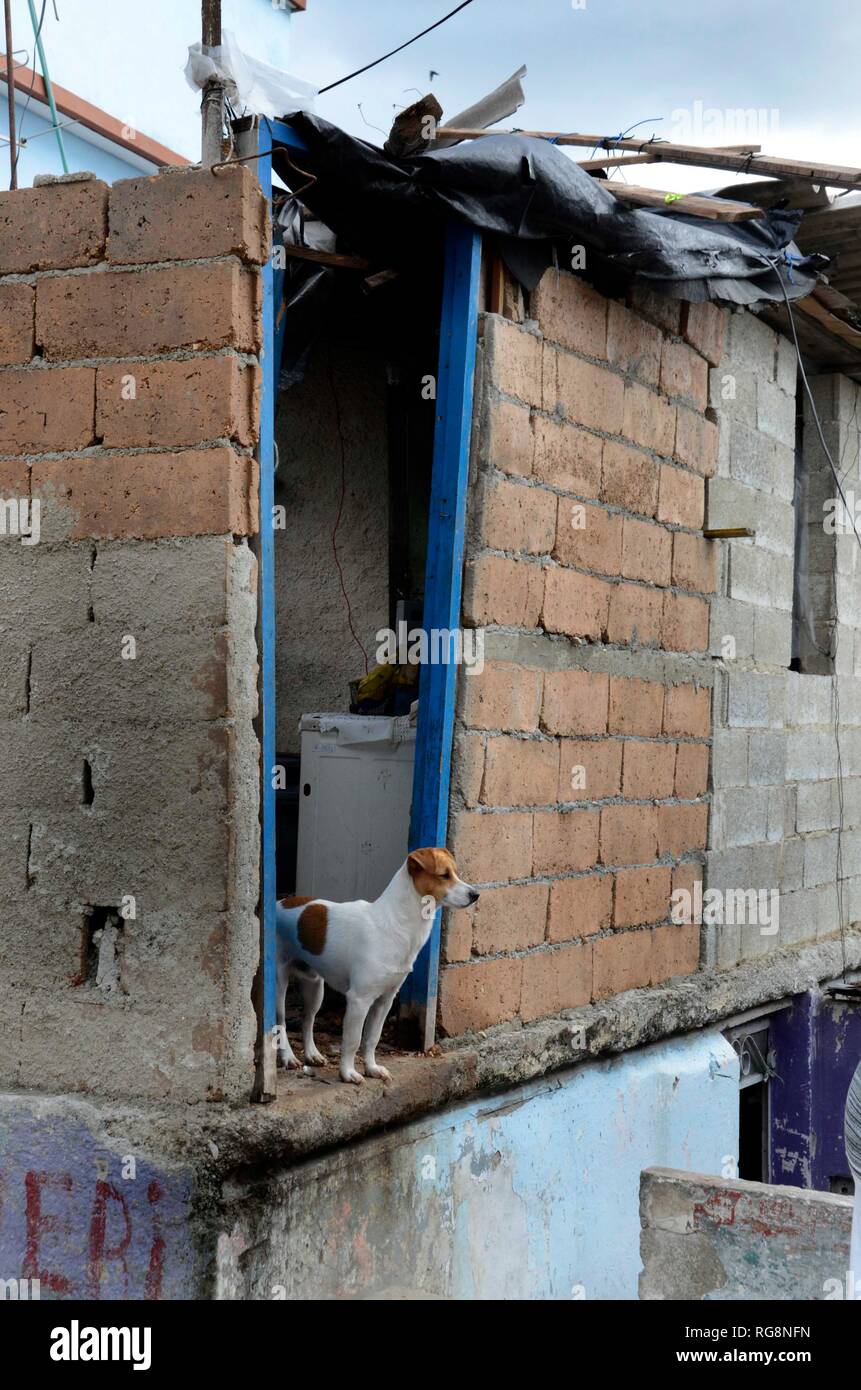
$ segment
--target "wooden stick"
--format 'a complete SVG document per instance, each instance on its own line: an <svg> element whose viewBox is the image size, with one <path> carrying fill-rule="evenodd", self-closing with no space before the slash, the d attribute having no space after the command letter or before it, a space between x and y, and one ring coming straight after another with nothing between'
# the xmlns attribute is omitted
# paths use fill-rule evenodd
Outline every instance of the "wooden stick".
<svg viewBox="0 0 861 1390"><path fill-rule="evenodd" d="M728 222L737 222L764 218L765 214L761 208L738 202L695 195L678 195L648 188L607 181L601 185L614 195L619 201L645 207L667 209L710 220Z"/></svg>
<svg viewBox="0 0 861 1390"><path fill-rule="evenodd" d="M282 250L285 255L292 258L296 258L344 269L366 270L370 269L370 262L362 258L326 252L287 243L275 247L274 255Z"/></svg>
<svg viewBox="0 0 861 1390"><path fill-rule="evenodd" d="M660 157L653 152L644 152L637 155L609 156L602 159L598 158L578 162L580 167L589 172L610 167L623 167L636 164L660 162ZM720 148L728 150L747 153L749 149L758 150L759 146L748 147L744 146L728 146Z"/></svg>
<svg viewBox="0 0 861 1390"><path fill-rule="evenodd" d="M551 139L559 146L578 146L630 151L639 154L647 150L655 153L656 162L669 162L779 178L786 177L801 178L814 183L847 188L861 188L861 169L834 165L815 165L802 161L757 154L758 146L745 147L742 151L677 144L672 142L623 139L614 140L605 136L537 131L497 131L472 130L441 127L435 132L438 138L474 139L499 134L519 134L536 138Z"/></svg>

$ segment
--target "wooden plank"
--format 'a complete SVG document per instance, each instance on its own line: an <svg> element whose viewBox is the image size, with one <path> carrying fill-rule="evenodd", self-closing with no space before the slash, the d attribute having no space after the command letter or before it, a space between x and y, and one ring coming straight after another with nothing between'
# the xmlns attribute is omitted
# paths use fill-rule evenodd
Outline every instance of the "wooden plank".
<svg viewBox="0 0 861 1390"><path fill-rule="evenodd" d="M644 152L640 154L616 156L609 155L604 158L596 158L578 162L580 167L589 172L611 167L624 167L631 165L660 162L657 156L652 152ZM749 147L739 146L727 146L720 148L732 151L747 152ZM753 149L759 149L756 145Z"/></svg>
<svg viewBox="0 0 861 1390"><path fill-rule="evenodd" d="M638 206L674 211L710 220L729 222L737 222L764 218L765 213L761 208L741 203L737 203L695 195L677 195L658 190L607 181L602 185L620 201Z"/></svg>
<svg viewBox="0 0 861 1390"><path fill-rule="evenodd" d="M370 262L362 258L334 253L330 253L296 245L279 243L275 250L276 257L279 249L283 249L284 254L288 257L310 261L338 268L361 270L370 270Z"/></svg>
<svg viewBox="0 0 861 1390"><path fill-rule="evenodd" d="M780 178L791 177L838 187L861 189L861 169L834 165L819 164L758 154L752 145L749 153L677 144L673 142L612 139L605 136L541 131L519 131L515 132L481 131L443 127L437 135L465 139L481 138L494 134L516 134L552 140L556 145L631 151L637 153L656 151L656 162L669 162L700 167L728 170L732 172Z"/></svg>
<svg viewBox="0 0 861 1390"><path fill-rule="evenodd" d="M829 333L856 349L861 350L861 331L857 330L833 313L813 295L794 301L794 309L809 318L821 323Z"/></svg>

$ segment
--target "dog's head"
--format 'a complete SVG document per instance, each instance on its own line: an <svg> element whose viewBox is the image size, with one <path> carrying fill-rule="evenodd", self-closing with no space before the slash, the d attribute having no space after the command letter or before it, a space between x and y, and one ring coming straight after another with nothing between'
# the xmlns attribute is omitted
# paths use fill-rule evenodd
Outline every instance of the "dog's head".
<svg viewBox="0 0 861 1390"><path fill-rule="evenodd" d="M478 899L480 892L459 878L454 858L445 848L432 847L418 849L409 854L407 861L407 868L415 888L421 898L433 897L439 905L454 908L468 907Z"/></svg>

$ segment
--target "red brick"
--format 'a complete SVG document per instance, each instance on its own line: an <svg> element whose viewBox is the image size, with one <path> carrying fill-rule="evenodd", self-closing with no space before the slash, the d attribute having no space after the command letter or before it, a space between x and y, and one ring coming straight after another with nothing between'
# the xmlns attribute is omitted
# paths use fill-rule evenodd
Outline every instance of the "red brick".
<svg viewBox="0 0 861 1390"><path fill-rule="evenodd" d="M461 877L467 881L480 884L498 882L510 878L527 878L532 872L532 814L519 812L493 812L463 811L458 814L455 828L454 851Z"/></svg>
<svg viewBox="0 0 861 1390"><path fill-rule="evenodd" d="M543 344L541 338L525 329L497 317L490 317L486 320L484 340L490 379L499 390L530 405L540 407L543 402L542 374L543 366Z"/></svg>
<svg viewBox="0 0 861 1390"><path fill-rule="evenodd" d="M719 430L716 424L691 410L679 407L677 411L674 456L682 464L705 477L713 477L717 468L719 441Z"/></svg>
<svg viewBox="0 0 861 1390"><path fill-rule="evenodd" d="M0 461L0 494L4 498L27 498L30 494L30 467L24 459L7 459Z"/></svg>
<svg viewBox="0 0 861 1390"><path fill-rule="evenodd" d="M592 983L592 943L585 943L563 946L551 951L533 952L522 959L522 976L521 1017L525 1023L588 1003L591 999Z"/></svg>
<svg viewBox="0 0 861 1390"><path fill-rule="evenodd" d="M563 812L536 812L534 817L533 840L533 874L560 873L589 869L596 863L598 850L599 812L589 810L575 810Z"/></svg>
<svg viewBox="0 0 861 1390"><path fill-rule="evenodd" d="M707 601L685 595L666 593L664 597L664 607L662 627L662 647L667 650L689 652L702 652L708 647L709 609Z"/></svg>
<svg viewBox="0 0 861 1390"><path fill-rule="evenodd" d="M547 940L555 942L583 938L609 927L612 914L613 892L613 874L595 874L555 880L550 886L550 897L547 927Z"/></svg>
<svg viewBox="0 0 861 1390"><path fill-rule="evenodd" d="M629 799L660 799L672 796L674 788L676 745L672 743L625 740L624 745L624 760L622 794Z"/></svg>
<svg viewBox="0 0 861 1390"><path fill-rule="evenodd" d="M677 752L675 776L675 795L685 799L692 799L703 795L707 788L709 764L709 749L707 744L699 744L679 743Z"/></svg>
<svg viewBox="0 0 861 1390"><path fill-rule="evenodd" d="M606 629L612 587L606 582L565 568L548 568L545 572L545 589L541 623L545 630L578 637L601 639Z"/></svg>
<svg viewBox="0 0 861 1390"><path fill-rule="evenodd" d="M152 538L174 536L249 534L257 531L258 505L258 473L256 460L224 448L173 454L110 455L34 462L31 492L42 499L46 509L61 511L69 538Z"/></svg>
<svg viewBox="0 0 861 1390"><path fill-rule="evenodd" d="M444 963L456 963L470 960L472 945L472 924L468 913L463 911L449 913L443 923L442 944L442 959Z"/></svg>
<svg viewBox="0 0 861 1390"><path fill-rule="evenodd" d="M661 389L671 398L681 398L690 402L700 410L705 410L708 400L708 367L704 359L687 344L664 340L661 363Z"/></svg>
<svg viewBox="0 0 861 1390"><path fill-rule="evenodd" d="M607 642L626 644L635 642L641 646L658 645L660 640L663 610L663 596L660 590L633 584L620 584L614 587L611 599L607 630Z"/></svg>
<svg viewBox="0 0 861 1390"><path fill-rule="evenodd" d="M703 801L695 804L662 805L657 808L660 854L679 857L690 851L706 849L707 842L709 805Z"/></svg>
<svg viewBox="0 0 861 1390"><path fill-rule="evenodd" d="M671 920L682 924L701 923L702 912L697 910L695 899L696 885L703 883L703 865L697 862L687 862L675 866L673 870L672 891L674 895L683 892L689 896L685 899L685 908L680 913L680 900L671 901Z"/></svg>
<svg viewBox="0 0 861 1390"><path fill-rule="evenodd" d="M485 496L482 529L484 543L488 548L539 555L550 553L554 545L556 530L557 496L543 488L526 486L502 480L489 488Z"/></svg>
<svg viewBox="0 0 861 1390"><path fill-rule="evenodd" d="M461 683L462 717L467 726L480 729L499 729L511 731L537 731L542 698L542 672L512 664L487 663L481 672L464 673Z"/></svg>
<svg viewBox="0 0 861 1390"><path fill-rule="evenodd" d="M675 532L673 540L673 553L672 578L673 584L683 588L709 594L715 592L717 553L715 543L706 539L681 532Z"/></svg>
<svg viewBox="0 0 861 1390"><path fill-rule="evenodd" d="M247 263L262 264L268 257L270 246L268 207L255 174L246 166L236 165L213 172L207 169L173 169L154 176L145 176L114 182L110 192L110 233L107 250L108 260L116 264L140 264L172 260L190 260L234 254Z"/></svg>
<svg viewBox="0 0 861 1390"><path fill-rule="evenodd" d="M247 365L231 354L185 360L103 365L97 369L97 431L106 447L193 445L222 438L233 438L245 446L256 443L259 406L259 369ZM126 399L133 381L134 399Z"/></svg>
<svg viewBox="0 0 861 1390"><path fill-rule="evenodd" d="M651 958L652 934L648 929L618 933L597 939L593 944L593 999L597 1001L637 988L647 985L651 982Z"/></svg>
<svg viewBox="0 0 861 1390"><path fill-rule="evenodd" d="M682 334L686 341L714 366L718 366L722 359L728 312L725 308L709 301L698 303L688 303L683 305L682 318Z"/></svg>
<svg viewBox="0 0 861 1390"><path fill-rule="evenodd" d="M657 927L652 934L651 983L658 984L678 976L690 975L698 969L700 949L700 933L698 925L671 925Z"/></svg>
<svg viewBox="0 0 861 1390"><path fill-rule="evenodd" d="M558 778L559 750L555 741L545 740L506 738L492 738L487 743L484 780L481 796L482 803L493 806L546 805L556 802Z"/></svg>
<svg viewBox="0 0 861 1390"><path fill-rule="evenodd" d="M464 806L475 807L479 802L484 772L485 745L486 741L484 734L469 732L461 729L456 732L452 764L452 770L455 791L462 798Z"/></svg>
<svg viewBox="0 0 861 1390"><path fill-rule="evenodd" d="M619 574L622 539L622 518L616 513L609 513L606 509L558 497L558 516L554 557L562 563L611 575Z"/></svg>
<svg viewBox="0 0 861 1390"><path fill-rule="evenodd" d="M663 586L670 584L672 553L672 535L662 527L649 522L625 518L624 523L621 572L625 577Z"/></svg>
<svg viewBox="0 0 861 1390"><path fill-rule="evenodd" d="M451 916L472 917L472 949L478 955L487 955L525 950L544 941L550 888L549 884L511 884L501 888L484 890L474 908Z"/></svg>
<svg viewBox="0 0 861 1390"><path fill-rule="evenodd" d="M0 415L0 452L12 454L18 452L36 453L71 450L92 445L95 441L95 370L87 367L7 369L0 376L4 399Z"/></svg>
<svg viewBox="0 0 861 1390"><path fill-rule="evenodd" d="M503 957L498 959L478 961L448 967L441 972L439 1003L440 1028L444 1035L457 1036L470 1031L477 1031L514 1018L519 1013L521 988L522 958Z"/></svg>
<svg viewBox="0 0 861 1390"><path fill-rule="evenodd" d="M620 367L627 373L650 385L657 385L659 378L662 337L660 330L619 303L610 301L609 307L607 338L608 356L611 363Z"/></svg>
<svg viewBox="0 0 861 1390"><path fill-rule="evenodd" d="M533 470L535 478L554 486L588 498L599 496L601 487L601 469L603 440L576 426L542 417L535 417L535 442Z"/></svg>
<svg viewBox="0 0 861 1390"><path fill-rule="evenodd" d="M664 463L660 467L660 486L657 513L658 520L696 529L702 527L704 515L704 479Z"/></svg>
<svg viewBox="0 0 861 1390"><path fill-rule="evenodd" d="M541 375L541 405L544 411L556 415L559 409L559 376L558 363L559 353L555 346L549 342L543 342L540 365Z"/></svg>
<svg viewBox="0 0 861 1390"><path fill-rule="evenodd" d="M14 190L0 194L0 274L29 273L34 271L88 266L102 259L105 250L108 188L102 181L90 179L80 181Z"/></svg>
<svg viewBox="0 0 861 1390"><path fill-rule="evenodd" d="M558 396L566 416L577 423L607 433L618 434L622 432L625 389L623 379L605 367L597 366L563 352L558 355Z"/></svg>
<svg viewBox="0 0 861 1390"><path fill-rule="evenodd" d="M558 801L562 803L578 801L599 800L619 795L621 784L622 754L623 745L621 741L601 740L562 740L559 765ZM577 786L574 785L574 768L583 769L577 773Z"/></svg>
<svg viewBox="0 0 861 1390"><path fill-rule="evenodd" d="M16 364L29 362L34 353L34 285L14 283L0 284L0 365Z"/></svg>
<svg viewBox="0 0 861 1390"><path fill-rule="evenodd" d="M212 265L176 266L150 271L49 277L38 282L36 301L36 337L47 359L58 360L104 356L128 357L186 348L231 348L254 353L259 347L261 276L234 263L223 262Z"/></svg>
<svg viewBox="0 0 861 1390"><path fill-rule="evenodd" d="M542 728L552 734L574 735L607 733L609 679L606 674L574 670L557 671L545 674L541 722Z"/></svg>
<svg viewBox="0 0 861 1390"><path fill-rule="evenodd" d="M482 555L466 569L464 592L464 612L467 622L475 625L496 624L532 628L537 627L543 598L544 572L539 565L516 559L492 555Z"/></svg>
<svg viewBox="0 0 861 1390"><path fill-rule="evenodd" d="M637 445L668 457L672 452L675 435L675 407L654 392L642 386L630 383L625 388L623 424L620 433Z"/></svg>
<svg viewBox="0 0 861 1390"><path fill-rule="evenodd" d="M685 684L667 687L664 709L663 732L669 736L699 738L708 736L711 730L710 707L711 691L707 688L698 688L691 684Z"/></svg>
<svg viewBox="0 0 861 1390"><path fill-rule="evenodd" d="M602 498L608 503L648 516L655 516L658 499L659 464L646 453L615 441L607 440L604 445Z"/></svg>
<svg viewBox="0 0 861 1390"><path fill-rule="evenodd" d="M647 867L620 871L616 874L616 884L614 914L614 926L635 926L666 921L669 911L671 887L671 871L668 866L652 865Z"/></svg>
<svg viewBox="0 0 861 1390"><path fill-rule="evenodd" d="M601 808L600 843L600 863L609 866L647 863L657 857L658 835L657 807L645 805L612 805Z"/></svg>
<svg viewBox="0 0 861 1390"><path fill-rule="evenodd" d="M545 337L567 348L576 350L588 357L605 358L607 345L607 300L587 284L566 272L561 272L553 268L546 271L531 297L530 306L531 317L536 319Z"/></svg>
<svg viewBox="0 0 861 1390"><path fill-rule="evenodd" d="M612 677L610 681L608 728L611 733L630 734L651 737L657 736L661 731L663 703L665 689L663 685L645 680Z"/></svg>
<svg viewBox="0 0 861 1390"><path fill-rule="evenodd" d="M634 281L629 294L629 302L636 311L666 332L677 334L680 330L680 322L682 302L652 288L644 281Z"/></svg>
<svg viewBox="0 0 861 1390"><path fill-rule="evenodd" d="M509 474L528 476L532 474L535 449L534 423L528 408L517 404L496 399L488 405L485 419L486 425L484 448L485 458L498 469Z"/></svg>

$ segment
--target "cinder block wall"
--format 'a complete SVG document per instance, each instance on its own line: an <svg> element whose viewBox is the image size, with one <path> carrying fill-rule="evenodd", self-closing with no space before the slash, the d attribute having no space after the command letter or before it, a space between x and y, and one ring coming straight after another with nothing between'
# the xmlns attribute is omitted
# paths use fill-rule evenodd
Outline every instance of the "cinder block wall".
<svg viewBox="0 0 861 1390"><path fill-rule="evenodd" d="M726 966L802 942L829 937L838 930L838 746L833 724L839 710L840 754L843 775L842 926L849 926L861 916L857 862L861 839L861 689L854 673L861 618L857 594L858 546L853 534L828 535L822 503L837 492L806 400L796 402L797 357L791 344L747 311L731 315L724 356L711 375L711 400L720 429L719 473L708 483L707 514L710 526L749 526L757 539L724 541L717 596L712 605L710 647L716 663L714 707L713 800L706 884L717 889L779 892L779 929L764 931L758 925L718 924L704 930L706 963ZM811 383L827 444L849 490L858 479L858 388L841 376L820 376ZM833 693L828 661L802 641L802 672L791 671L796 504L802 508L802 555L808 570L814 641L826 653L836 648L837 689ZM796 489L796 446L802 448L801 489ZM796 406L803 412L803 428L797 432Z"/></svg>
<svg viewBox="0 0 861 1390"><path fill-rule="evenodd" d="M0 1084L43 1090L188 1100L242 1096L250 1087L254 1023L250 994L257 957L258 749L256 738L256 565L247 539L257 530L258 477L252 451L257 438L261 264L268 253L265 205L252 173L235 167L218 172L185 171L105 185L87 176L0 196L0 497L40 502L39 544L0 534L0 724L0 915ZM122 905L126 919L93 941L93 927Z"/></svg>
<svg viewBox="0 0 861 1390"><path fill-rule="evenodd" d="M464 624L485 628L485 671L460 677L451 838L463 875L485 887L476 910L449 915L440 987L440 1027L450 1035L517 1018L526 1021L697 969L700 928L669 922L671 891L697 881L707 841L711 663L708 653L709 596L715 587L716 551L702 536L705 479L716 469L719 431L708 414L708 369L721 358L725 315L711 305L689 306L639 292L631 305L608 300L571 275L550 271L532 296L523 322L485 315L479 367L464 604Z"/></svg>

